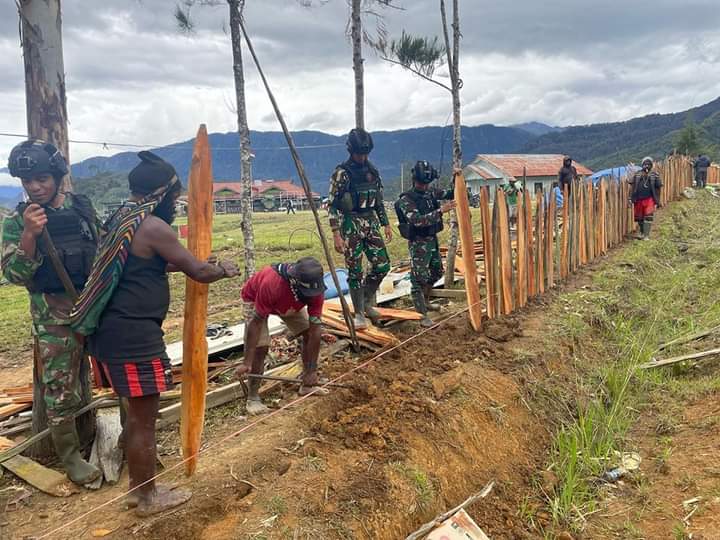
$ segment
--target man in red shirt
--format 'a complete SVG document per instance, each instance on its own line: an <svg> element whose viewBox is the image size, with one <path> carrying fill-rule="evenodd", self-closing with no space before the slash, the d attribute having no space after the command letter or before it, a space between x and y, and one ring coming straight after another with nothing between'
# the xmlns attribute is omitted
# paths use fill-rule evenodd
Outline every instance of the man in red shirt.
<svg viewBox="0 0 720 540"><path fill-rule="evenodd" d="M268 319L269 315L276 315L280 317L293 335L302 337L302 357L303 365L302 384L298 393L305 396L318 383L317 364L320 347L324 285L322 265L314 258L305 256L295 263L279 263L264 268L250 278L243 287L241 294L245 307L244 363L236 371L236 376L240 378L247 373L260 375L264 374L264 365L270 342ZM269 410L262 403L258 393L261 379L250 378L248 385L249 392L246 407L248 414L253 415L263 414Z"/></svg>

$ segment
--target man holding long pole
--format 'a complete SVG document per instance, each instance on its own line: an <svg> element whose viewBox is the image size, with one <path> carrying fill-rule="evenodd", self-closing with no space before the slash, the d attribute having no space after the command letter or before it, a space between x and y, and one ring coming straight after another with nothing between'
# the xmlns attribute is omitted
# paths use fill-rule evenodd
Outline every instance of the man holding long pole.
<svg viewBox="0 0 720 540"><path fill-rule="evenodd" d="M44 386L44 402L48 418L48 425L55 450L71 480L81 485L93 482L100 476L101 471L82 458L74 414L81 405L81 395L79 375L84 356L83 344L70 327L69 315L76 292L84 287L96 251L99 229L95 212L88 198L59 190L68 171L66 160L56 147L39 140L28 140L17 145L10 154L9 169L11 175L20 178L29 199L29 203L21 203L13 214L4 220L2 230L2 273L10 283L25 286L30 294L30 306L36 353L36 369Z"/></svg>

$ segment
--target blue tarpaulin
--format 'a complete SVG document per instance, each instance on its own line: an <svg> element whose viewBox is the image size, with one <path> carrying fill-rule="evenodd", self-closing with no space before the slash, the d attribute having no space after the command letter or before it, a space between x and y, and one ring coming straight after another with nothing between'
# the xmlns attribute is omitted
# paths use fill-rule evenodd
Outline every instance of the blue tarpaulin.
<svg viewBox="0 0 720 540"><path fill-rule="evenodd" d="M334 285L331 273L329 272L324 274L324 282L327 287L324 296L325 299L329 299L339 297L338 292ZM349 291L348 278L348 273L346 269L337 267L336 272L342 291L343 295Z"/></svg>
<svg viewBox="0 0 720 540"><path fill-rule="evenodd" d="M626 176L634 173L641 169L640 167L633 165L622 166L606 169L596 172L591 176L593 184L597 184L602 178L611 179L617 181Z"/></svg>

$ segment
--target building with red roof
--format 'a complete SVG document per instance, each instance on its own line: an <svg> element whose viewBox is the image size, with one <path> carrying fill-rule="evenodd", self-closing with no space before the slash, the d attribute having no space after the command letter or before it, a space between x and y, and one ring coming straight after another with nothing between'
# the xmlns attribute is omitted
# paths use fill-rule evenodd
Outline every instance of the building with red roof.
<svg viewBox="0 0 720 540"><path fill-rule="evenodd" d="M293 183L292 180L254 180L252 187L253 211L271 211L284 209L288 200L292 203L295 209L308 209L307 198L302 187ZM242 194L242 182L226 182L220 181L213 184L213 195L216 213L239 213ZM320 201L320 195L312 191L313 200Z"/></svg>
<svg viewBox="0 0 720 540"><path fill-rule="evenodd" d="M547 191L552 187L552 183L557 181L558 173L563 164L563 154L500 154L486 155L480 154L464 168L464 174L468 186L473 193L479 193L482 186L490 186L493 194L493 188L508 183L512 178L521 182L525 179L527 189L533 192L543 189ZM592 171L580 163L572 162L580 176L590 176Z"/></svg>

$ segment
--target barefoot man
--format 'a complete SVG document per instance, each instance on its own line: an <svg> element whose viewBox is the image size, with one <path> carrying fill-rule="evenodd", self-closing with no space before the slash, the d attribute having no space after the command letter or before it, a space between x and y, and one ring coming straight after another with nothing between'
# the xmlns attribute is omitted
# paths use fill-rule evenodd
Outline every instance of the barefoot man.
<svg viewBox="0 0 720 540"><path fill-rule="evenodd" d="M279 263L264 268L250 278L244 286L241 293L245 306L244 364L236 369L236 377L241 378L247 374L262 375L270 343L268 320L269 315L276 315L280 317L293 335L302 337L302 358L303 366L302 383L299 392L302 396L310 392L318 383L318 360L321 337L321 320L325 289L322 265L313 257L303 257L295 263ZM268 412L258 393L262 379L251 378L248 382L248 397L246 407L249 415L256 415ZM315 394L326 394L325 389L319 389Z"/></svg>
<svg viewBox="0 0 720 540"><path fill-rule="evenodd" d="M120 397L129 400L124 443L129 469L129 488L135 490L128 500L129 506L136 506L136 513L143 517L169 509L185 502L190 498L190 491L172 490L155 484L153 478L156 472L156 422L159 406L159 395L172 387L172 372L165 348L162 325L168 311L170 296L167 271L181 271L195 281L206 283L236 276L238 272L235 263L224 261L214 264L197 260L179 241L171 225L174 219L176 201L181 192L181 185L173 167L151 152L139 152L141 162L129 173L130 199L108 222L108 235L103 241L87 285L76 305L73 314L73 325L78 332L89 336L89 350L99 365L103 377Z"/></svg>

